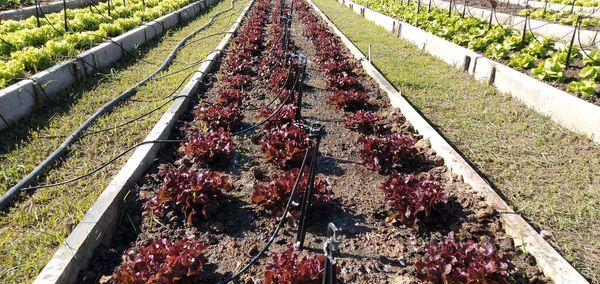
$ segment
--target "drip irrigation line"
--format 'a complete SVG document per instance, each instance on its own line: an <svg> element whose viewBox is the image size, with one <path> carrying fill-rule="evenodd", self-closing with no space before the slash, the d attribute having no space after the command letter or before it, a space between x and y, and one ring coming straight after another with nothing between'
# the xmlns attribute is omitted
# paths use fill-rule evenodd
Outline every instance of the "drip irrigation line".
<svg viewBox="0 0 600 284"><path fill-rule="evenodd" d="M471 12L471 8L467 7L466 11L470 17L484 21L481 19L480 19L472 14ZM487 24L487 21L484 22Z"/></svg>
<svg viewBox="0 0 600 284"><path fill-rule="evenodd" d="M531 33L533 39L541 45L544 46L544 44L538 40L536 35L533 32L531 26L531 24L527 23L530 25L528 25L530 33Z"/></svg>
<svg viewBox="0 0 600 284"><path fill-rule="evenodd" d="M238 278L250 268L253 264L257 262L260 257L267 251L277 236L285 221L289 211L293 202L293 199L298 187L306 165L310 151L309 148L305 150L305 154L293 187L289 197L284 211L281 217L277 226L276 226L267 242L261 250L241 269L230 277L224 280L219 282L219 284L225 284L230 282Z"/></svg>
<svg viewBox="0 0 600 284"><path fill-rule="evenodd" d="M54 187L69 184L88 177L98 172L125 155L138 147L149 144L155 144L162 143L160 144L176 143L180 143L186 141L178 138L177 140L151 140L142 142L135 145L127 149L96 168L82 175L64 181L53 183L37 185L38 186L32 186L21 189L23 191L28 191L37 189Z"/></svg>
<svg viewBox="0 0 600 284"><path fill-rule="evenodd" d="M3 38L0 37L0 41L1 41L8 45L12 48L16 50L17 48L11 43L7 41Z"/></svg>
<svg viewBox="0 0 600 284"><path fill-rule="evenodd" d="M585 50L582 45L580 35L580 29L577 31L579 31L577 36L578 44L580 48L580 49L584 55L595 63L598 64L600 64L600 61L598 61L590 56L589 55Z"/></svg>
<svg viewBox="0 0 600 284"><path fill-rule="evenodd" d="M97 6L93 4L91 0L88 0L88 2L90 6L91 7L97 11L97 15L98 14L107 20L112 21L113 21L113 19L106 16L99 10Z"/></svg>
<svg viewBox="0 0 600 284"><path fill-rule="evenodd" d="M125 123L116 126L103 129L92 132L87 132L81 135L82 137L107 131L119 128L134 122L158 110L163 107L171 101L177 98L181 97L185 97L185 94L180 96L176 96L171 98L166 102L160 106L129 121ZM146 102L154 102L166 99L172 96L185 82L190 76L198 72L199 71L190 72L167 97L164 97L157 100L145 100L147 101L140 100L130 99L130 101ZM212 60L205 59L200 61L193 63L191 67L187 67L170 74L165 75L156 77L155 80L161 79L168 76L184 71L192 67ZM136 60L144 61L132 54L110 38L107 39L114 43ZM66 135L54 135L50 136L41 136L37 138L47 139L62 138L66 138ZM53 102L46 92L44 88L38 83L42 92L47 99ZM11 132L20 136L24 136L23 134L18 132L11 127ZM221 34L225 34L223 32L219 33L212 34L202 38L207 38ZM2 120L10 127L7 121L2 117ZM85 63L94 68L96 67L82 60ZM159 64L146 61L146 63L153 64ZM225 32L226 34L231 32Z"/></svg>
<svg viewBox="0 0 600 284"><path fill-rule="evenodd" d="M37 6L38 6L43 18L47 21L47 22L57 33L62 34L66 33L68 31L62 32L57 29L56 28L47 17L45 12L42 10L40 5L38 1Z"/></svg>
<svg viewBox="0 0 600 284"><path fill-rule="evenodd" d="M0 120L2 120L4 124L6 124L8 131L12 132L15 136L20 137L24 137L28 135L16 130L13 126L9 124L7 120L0 114ZM57 136L51 135L53 136L39 136L35 138L48 139L59 138L63 138L66 136ZM43 87L36 82L35 83L39 85L41 89L44 96L48 98L49 101L53 102L43 88ZM21 89L26 92L33 97L35 97L35 95L30 91L26 89Z"/></svg>
<svg viewBox="0 0 600 284"><path fill-rule="evenodd" d="M192 41L187 42L184 46L185 47L198 41L203 40L209 38L213 36L225 34L235 34L234 32L224 31L217 33L200 38L192 40Z"/></svg>
<svg viewBox="0 0 600 284"><path fill-rule="evenodd" d="M155 102L165 100L170 98L183 84L188 78L194 74L199 72L203 73L202 71L196 70L192 72L189 72L179 84L177 88L172 92L169 95L155 99L149 100L144 100L130 99L130 101L135 102L145 102L143 103ZM212 60L207 60L210 61L214 61Z"/></svg>
<svg viewBox="0 0 600 284"><path fill-rule="evenodd" d="M43 96L49 101L51 102L49 103L55 104L55 101L49 96L45 90L45 89L42 84L40 84L37 80L37 79L30 78L36 86L37 85L38 85L41 91Z"/></svg>
<svg viewBox="0 0 600 284"><path fill-rule="evenodd" d="M0 114L0 120L2 120L4 124L6 124L8 130L14 134L14 135L18 136L22 136L22 133L20 133L13 128L4 117Z"/></svg>
<svg viewBox="0 0 600 284"><path fill-rule="evenodd" d="M125 100L134 95L139 87L144 85L150 80L155 77L169 66L179 50L185 43L199 32L212 24L218 16L232 10L236 0L231 0L230 8L219 12L215 13L207 23L189 34L181 40L179 42L156 70L138 82L130 88L105 104L100 108L74 131L61 145L31 172L17 184L10 188L5 194L0 197L0 210L6 209L15 198L17 198L23 189L29 187L39 176L47 171L63 154L71 145L78 141L82 134L90 127L94 124L99 117L108 112Z"/></svg>
<svg viewBox="0 0 600 284"><path fill-rule="evenodd" d="M540 28L545 27L545 26L550 24L549 22L545 22L545 23L535 28L532 29L535 30ZM532 30L531 25L531 17L529 17L527 21L528 21L527 23L528 25L530 30Z"/></svg>
<svg viewBox="0 0 600 284"><path fill-rule="evenodd" d="M498 25L505 33L507 32L503 25L500 22L497 17L497 13L495 9L493 10L492 11L493 15L494 13L494 17L497 23L497 27Z"/></svg>
<svg viewBox="0 0 600 284"><path fill-rule="evenodd" d="M281 111L284 106L285 106L292 96L294 91L298 84L299 80L299 78L297 78L291 90L290 90L288 95L275 111L274 111L268 116L261 121L250 126L244 129L232 133L232 135L237 136L245 133L255 129L259 127L269 121L275 115Z"/></svg>
<svg viewBox="0 0 600 284"><path fill-rule="evenodd" d="M272 99L267 104L262 106L263 107L257 107L255 106L242 108L243 110L254 111L259 110L263 108L268 107L276 101L281 95L285 89L285 87L282 87ZM285 81L286 81L289 76L289 72L288 74L288 77L287 76ZM287 101L287 98L286 99Z"/></svg>
<svg viewBox="0 0 600 284"><path fill-rule="evenodd" d="M213 59L207 60L208 59L205 59L197 61L191 63L187 66L164 75L158 76L154 79L156 80L163 79L180 73L184 71L188 70L198 65L200 65L206 62L215 61L217 61ZM195 72L191 72L190 74L197 73ZM189 77L190 75L186 76Z"/></svg>
<svg viewBox="0 0 600 284"><path fill-rule="evenodd" d="M575 30L573 30L569 32L556 40L557 42L562 40L566 37L570 36L571 34L575 32Z"/></svg>
<svg viewBox="0 0 600 284"><path fill-rule="evenodd" d="M189 98L196 101L199 99L196 97L191 96L187 95L179 95L171 98L167 101L163 103L155 108L147 112L120 124L118 124L114 126L93 131L82 134L82 137L93 135L117 129L135 122L161 109L165 106L169 104L171 102L179 98Z"/></svg>

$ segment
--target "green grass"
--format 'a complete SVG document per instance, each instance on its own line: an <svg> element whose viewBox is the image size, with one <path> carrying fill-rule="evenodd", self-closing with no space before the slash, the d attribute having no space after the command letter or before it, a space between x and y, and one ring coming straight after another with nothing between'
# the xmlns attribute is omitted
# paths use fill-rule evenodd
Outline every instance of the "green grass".
<svg viewBox="0 0 600 284"><path fill-rule="evenodd" d="M598 174L600 167L600 147L586 138L563 129L545 117L536 113L509 96L496 93L492 87L476 81L447 65L440 60L428 55L411 44L396 37L332 0L314 0L331 19L365 54L371 42L374 63L397 89L470 161L490 180L494 187L504 194L512 207L519 212L536 228L550 231L554 235L551 242L578 270L594 283L599 283L600 275L600 178Z"/></svg>
<svg viewBox="0 0 600 284"><path fill-rule="evenodd" d="M161 41L142 51L141 56L146 62L129 62L98 76L85 85L72 90L49 106L36 112L32 118L19 124L16 130L28 134L16 141L17 136L7 131L0 133L0 193L4 193L60 144L63 138L45 139L37 137L55 135L68 135L83 121L100 106L155 69L180 39L208 21L212 14L227 9L230 1L224 0L207 13L203 14L188 24L164 36ZM93 176L70 185L38 190L0 216L0 283L18 283L31 282L54 253L55 249L68 234L68 228L79 221L126 160L125 156ZM129 147L141 141L168 107L123 128L91 136L87 136L70 148L68 157L52 169L40 183L60 181L83 174L103 163ZM164 100L152 102L129 101L116 108L110 113L100 118L94 129L105 128L138 116L160 105ZM152 81L138 91L134 98L138 100L154 100L168 96L190 71L196 70L199 66L175 75ZM223 38L222 34L201 40L181 50L170 70L177 70L195 61L204 59ZM213 25L198 34L195 38L200 38L214 33L227 31L248 1L236 1L234 10L221 15Z"/></svg>

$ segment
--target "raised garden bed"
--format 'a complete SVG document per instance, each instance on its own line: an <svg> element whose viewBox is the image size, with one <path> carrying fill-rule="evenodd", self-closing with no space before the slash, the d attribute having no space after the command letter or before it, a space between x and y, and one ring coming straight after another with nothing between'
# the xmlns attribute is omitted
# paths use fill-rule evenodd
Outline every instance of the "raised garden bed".
<svg viewBox="0 0 600 284"><path fill-rule="evenodd" d="M0 90L25 77L29 77L65 59L78 56L80 52L90 48L103 41L110 41L114 38L128 31L132 30L192 3L192 0L178 0L160 1L156 0L142 1L134 0L127 4L127 2L107 3L98 3L87 8L73 9L67 9L66 16L61 12L46 14L37 18L33 16L23 20L5 20L0 23Z"/></svg>
<svg viewBox="0 0 600 284"><path fill-rule="evenodd" d="M600 52L596 50L579 53L582 49L576 40L569 54L569 45L557 44L556 39L546 38L537 38L529 30L525 31L525 35L520 31L495 24L489 25L488 21L469 17L462 18L460 14L456 13L449 15L447 10L433 7L429 13L426 7L419 9L417 4L403 5L395 1L382 1L360 0L357 3L408 23L413 24L423 30L476 52L498 62L505 63L512 68L597 105L600 104L595 74L588 73L600 64L600 60L595 59ZM569 65L567 66L567 55L569 55Z"/></svg>
<svg viewBox="0 0 600 284"><path fill-rule="evenodd" d="M262 0L255 3L233 46L228 49L217 73L207 80L200 104L180 121L177 133L171 138L183 138L182 145L164 148L157 162L127 197L118 228L109 245L98 248L89 268L80 273L80 282L143 280L159 274L166 280L187 280L215 283L231 276L260 251L278 223L298 174L307 147L315 147L315 140L309 139L304 126L319 122L324 128L317 155L311 159L316 175L314 200L301 258L295 258L289 249L295 241L301 198L296 196L281 230L269 249L268 257L260 258L239 280L246 283L262 279L267 283L285 283L287 279L320 282L324 258L321 254L328 222L336 224L344 238L336 254L340 279L355 283L403 282L444 279L459 281L482 279L516 282L547 282L546 278L536 269L534 259L515 246L512 240L505 234L496 212L445 166L444 162L414 130L397 109L391 107L384 92L364 72L335 36L305 2L294 2L294 15L291 25L291 37L286 37L279 13L281 2L270 3ZM444 264L431 262L433 257L440 254L449 257L463 255L466 261L455 265L446 273ZM288 51L307 57L306 76L301 80L302 61L291 58L287 67L282 59ZM298 92L302 93L301 121L294 121ZM254 132L235 135L260 121L266 121ZM466 276L455 275L463 265L477 270ZM305 172L300 180L299 194L305 194L304 182L309 183ZM157 259L168 257L170 265L148 260L153 256ZM295 99L288 105L281 104L284 96Z"/></svg>
<svg viewBox="0 0 600 284"><path fill-rule="evenodd" d="M529 6L514 4L507 2L500 1L492 3L491 1L485 0L469 0L465 1L455 2L457 4L466 5L469 7L474 7L488 9L494 9L498 12L514 15L524 16L529 12L532 19L538 19L554 23L570 26L575 26L578 15L584 18L580 28L597 31L600 29L600 20L592 15L582 11L572 11L569 9L565 9L561 11L556 11L546 8L537 8Z"/></svg>

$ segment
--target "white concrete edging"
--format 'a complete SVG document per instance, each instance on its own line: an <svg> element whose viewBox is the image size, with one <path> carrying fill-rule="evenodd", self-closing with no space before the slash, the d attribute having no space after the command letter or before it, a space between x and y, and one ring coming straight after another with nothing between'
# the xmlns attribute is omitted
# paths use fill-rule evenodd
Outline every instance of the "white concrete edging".
<svg viewBox="0 0 600 284"><path fill-rule="evenodd" d="M588 102L568 93L553 87L528 75L485 57L482 55L432 34L411 25L347 0L337 0L358 14L402 38L410 42L447 63L467 71L477 79L494 85L498 90L509 94L536 111L547 116L560 125L574 132L586 135L593 141L600 144L600 106Z"/></svg>
<svg viewBox="0 0 600 284"><path fill-rule="evenodd" d="M109 240L116 226L118 216L123 204L123 199L126 193L153 163L161 144L147 144L137 148L125 164L64 242L57 250L52 258L36 278L33 284L52 283L75 283L79 272L87 266L97 246ZM179 94L181 96L193 96L198 90L199 85L207 74L217 64L217 60L240 25L243 18L255 1L251 0L214 51L209 54L205 61ZM169 108L146 137L144 141L167 139L173 127L183 112L187 110L190 101L190 97L179 97Z"/></svg>
<svg viewBox="0 0 600 284"><path fill-rule="evenodd" d="M311 0L307 0L317 12L327 23L340 38L353 55L361 62L364 69L379 85L388 95L392 106L400 109L402 113L423 138L430 141L433 150L442 157L451 171L463 177L464 181L470 185L472 189L485 198L486 202L494 208L499 214L505 231L515 242L519 246L524 246L529 253L535 257L537 264L545 275L556 283L569 283L573 284L588 283L561 255L538 234L519 214L515 213L512 209L468 163L418 112L365 57L363 53L343 34Z"/></svg>
<svg viewBox="0 0 600 284"><path fill-rule="evenodd" d="M566 42L570 41L575 28L570 26L549 22L543 20L529 19L527 22L527 32L532 31L537 34L552 37L557 40ZM499 12L496 12L491 21L504 26L510 27L516 30L522 31L526 22L526 17ZM584 48L595 47L600 47L600 42L597 42L599 36L597 31L581 29L576 33L576 44L579 37ZM488 21L493 11L487 9L468 6L465 12L466 16L470 15L477 18ZM421 5L428 5L430 1L433 6L442 9L449 9L450 2L442 0L426 0L421 2ZM458 13L456 10L463 12L464 5L456 3L452 3L452 14ZM420 0L411 0L417 2Z"/></svg>
<svg viewBox="0 0 600 284"><path fill-rule="evenodd" d="M106 68L127 55L123 49L130 51L139 45L144 44L160 36L166 30L193 18L209 6L213 4L218 0L200 0L140 26L110 40L99 44L81 53L75 57L57 64L34 75L29 78L20 81L0 90L0 115L11 124L27 116L38 106L43 104L45 100L54 96L74 84L82 81L88 76L95 74L98 69ZM0 131L8 126L0 120Z"/></svg>
<svg viewBox="0 0 600 284"><path fill-rule="evenodd" d="M543 9L547 5L548 10L557 12L564 11L571 11L572 5L567 5L555 3L549 3L547 4L543 1L514 0L500 0L499 2L514 4L514 5L527 6L527 5L533 8L539 8ZM573 6L573 12L580 12L585 15L589 15L593 17L600 17L600 7L593 7Z"/></svg>
<svg viewBox="0 0 600 284"><path fill-rule="evenodd" d="M0 20L24 20L35 15L36 10L34 5L26 7L15 9L3 11L0 12ZM67 9L71 9L82 8L102 2L104 2L107 0L69 0L65 2ZM54 2L40 5L41 9L37 10L46 14L61 11L63 8L63 1L56 1Z"/></svg>

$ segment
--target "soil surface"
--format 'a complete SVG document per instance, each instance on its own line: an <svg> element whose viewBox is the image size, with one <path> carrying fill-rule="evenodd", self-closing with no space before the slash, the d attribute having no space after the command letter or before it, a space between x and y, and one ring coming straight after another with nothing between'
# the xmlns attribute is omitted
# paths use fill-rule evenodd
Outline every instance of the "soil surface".
<svg viewBox="0 0 600 284"><path fill-rule="evenodd" d="M457 176L449 172L442 159L431 150L428 141L420 139L416 146L420 153L418 166L410 170L422 175L432 175L442 183L450 196L448 203L436 206L430 218L416 231L385 221L390 213L378 185L387 178L363 167L358 153L360 144L356 141L360 135L345 128L343 121L344 112L327 103L327 99L332 93L316 63L314 46L301 34L304 27L298 16L294 18L292 25L292 39L299 49L308 59L307 73L303 88L304 93L303 116L309 122L324 124L326 134L322 137L316 173L331 184L335 195L334 203L326 208L314 208L311 215L303 254L321 254L326 235L327 223L332 222L342 231L343 239L338 256L339 279L348 283L403 283L418 282L414 275L414 263L423 256L425 246L433 239L455 232L461 240L491 237L498 241L501 253L510 253L517 268L509 282L534 283L547 282L537 269L533 257L514 247L513 241L504 234L496 213ZM261 249L276 225L276 220L250 200L254 183L263 176L282 172L275 166L266 162L256 142L261 134L257 134L236 138L236 151L228 167L212 169L229 176L236 189L230 193L213 218L188 226L182 217L171 213L161 220L151 216L143 210L143 204L153 197L161 182L157 174L159 165L173 163L176 158L175 145L162 150L156 163L128 196L123 217L110 243L97 249L88 269L80 273L80 283L106 282L116 266L120 264L122 254L129 246L148 245L153 239L163 237L176 240L187 234L211 244L204 252L207 262L204 281L213 284L243 267ZM370 95L371 108L382 118L382 126L389 132L414 131L398 110L391 107L387 97L370 77L357 68L356 73L362 78L361 82ZM285 225L268 252L282 252L296 239L296 223L289 221ZM263 106L273 98L274 93L261 88L265 80L256 77L247 104L254 106ZM261 281L268 257L263 257L240 280L243 284ZM223 74L219 71L207 81L202 94L209 102L222 83L218 79ZM181 137L194 122L192 114L187 114L179 123L179 132L173 133L172 138ZM249 109L244 111L246 126L255 123L256 112Z"/></svg>

